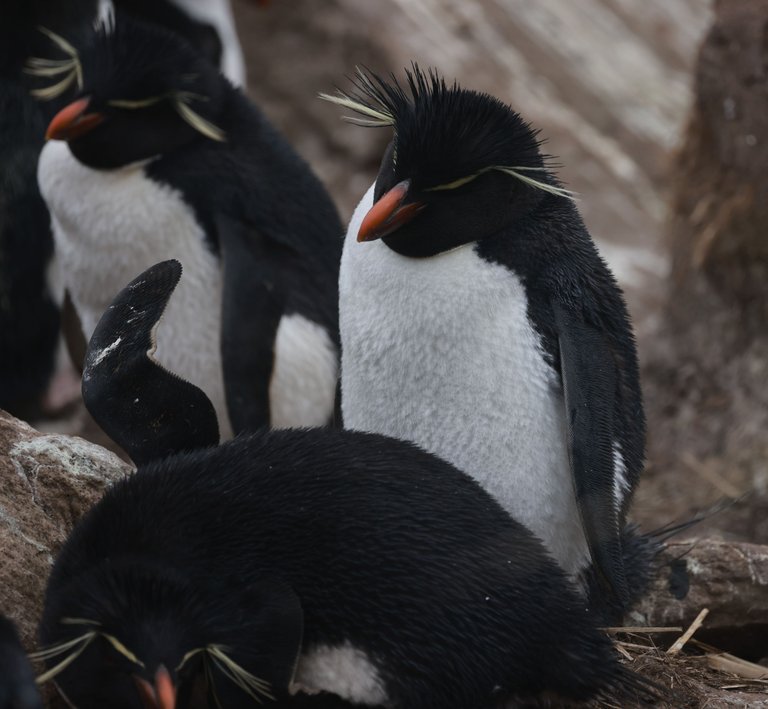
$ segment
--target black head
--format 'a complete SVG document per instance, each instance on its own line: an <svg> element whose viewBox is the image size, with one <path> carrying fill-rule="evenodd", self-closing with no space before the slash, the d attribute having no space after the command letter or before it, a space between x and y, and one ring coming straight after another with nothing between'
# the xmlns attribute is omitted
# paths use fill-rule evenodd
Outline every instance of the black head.
<svg viewBox="0 0 768 709"><path fill-rule="evenodd" d="M83 163L91 167L110 169L169 153L198 140L224 141L226 135L217 125L226 95L234 89L219 72L182 39L163 29L140 23L119 14L114 24L102 28L88 47L70 60L71 68L69 75L62 74L59 85L73 76L80 87L75 100L56 115L49 125L47 138L67 141L73 154Z"/></svg>
<svg viewBox="0 0 768 709"><path fill-rule="evenodd" d="M491 235L532 211L550 194L562 199L568 196L545 165L536 132L511 108L492 96L448 85L433 70L425 74L416 65L406 73L407 84L404 88L393 78L389 83L374 75L358 74L355 93L325 98L358 112L364 119L349 119L364 126L393 126L394 137L385 153L375 185L374 206L363 221L357 240L366 241L381 238L393 249L407 256L430 256Z"/></svg>
<svg viewBox="0 0 768 709"><path fill-rule="evenodd" d="M40 654L49 669L38 681L52 681L71 704L81 709L109 707L113 709L195 709L213 706L254 706L284 693L293 674L301 640L302 618L299 602L286 585L267 579L257 588L234 592L231 597L206 598L204 589L188 582L184 576L156 562L135 560L118 563L106 561L49 596L40 638L44 647Z"/></svg>

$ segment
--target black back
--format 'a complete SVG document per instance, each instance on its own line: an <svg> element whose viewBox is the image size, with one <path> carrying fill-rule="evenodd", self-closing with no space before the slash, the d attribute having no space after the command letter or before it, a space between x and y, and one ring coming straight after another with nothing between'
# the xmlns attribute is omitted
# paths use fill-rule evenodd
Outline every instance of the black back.
<svg viewBox="0 0 768 709"><path fill-rule="evenodd" d="M48 586L40 637L45 645L65 639L73 630L59 623L62 617L89 618L103 623L105 631L123 637L130 631L108 611L115 606L114 593L131 595L130 586L113 591L101 578L124 563L147 561L179 576L194 593L186 601L210 608L210 632L215 636L214 620L241 614L239 589L258 588L263 579L280 579L295 591L304 613L304 648L349 643L374 659L395 707L455 709L486 705L498 685L501 694L549 690L582 699L622 680L609 641L596 630L578 595L536 539L508 516L476 483L450 466L408 444L373 435L322 431L283 431L240 438L214 449L184 454L141 468L134 476L115 485L74 531L57 561ZM58 680L65 689L78 681L77 661ZM155 612L139 597L128 600L138 616Z"/></svg>

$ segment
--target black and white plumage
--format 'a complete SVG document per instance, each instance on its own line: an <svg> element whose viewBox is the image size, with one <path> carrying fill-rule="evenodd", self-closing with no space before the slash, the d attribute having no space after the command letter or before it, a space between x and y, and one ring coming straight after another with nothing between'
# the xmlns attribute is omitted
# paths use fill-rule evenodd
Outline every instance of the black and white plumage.
<svg viewBox="0 0 768 709"><path fill-rule="evenodd" d="M64 3L57 0L9 0L3 4L0 26L0 408L25 418L36 415L53 373L60 315L55 304L55 285L47 277L53 246L49 216L40 195L36 177L37 160L44 141L46 124L58 104L37 101L30 92L40 87L40 78L29 73L28 59L42 52L54 54L56 59L65 59L59 48L39 29L66 34L74 44L87 41L98 18L98 0L74 0Z"/></svg>
<svg viewBox="0 0 768 709"><path fill-rule="evenodd" d="M339 709L353 705L397 709L490 709L509 696L551 691L572 699L642 689L642 681L618 664L609 639L598 630L577 592L537 539L514 520L470 477L415 446L378 435L318 429L259 433L204 450L195 450L196 439L177 444L188 451L140 466L136 474L114 485L77 526L58 555L47 589L40 633L47 674L76 707L161 708L274 706ZM157 416L137 415L131 405L99 407L94 399L123 391L122 377L135 378L135 369L96 365L90 373L101 385L83 392L90 408L112 418L98 422L123 429L126 438L139 442ZM136 320L134 336L109 312L96 328L99 340L116 342L111 358L128 363L147 358L145 345L158 311ZM169 261L145 272L120 295L121 308L133 301L137 313L168 299L178 276L178 265ZM189 395L189 384L175 390L165 371L157 375L166 382L148 397L158 409L175 410ZM147 371L147 388L156 389L152 373Z"/></svg>
<svg viewBox="0 0 768 709"><path fill-rule="evenodd" d="M101 32L93 46L79 57L84 84L77 98L51 121L48 144L42 152L38 174L42 192L50 209L62 277L88 337L120 286L160 259L179 258L187 275L166 315L165 326L158 338L157 358L170 369L202 388L214 403L224 436L270 424L275 427L322 425L332 417L338 368L337 278L342 232L334 206L320 183L264 116L211 65L174 34L118 16L113 32Z"/></svg>
<svg viewBox="0 0 768 709"><path fill-rule="evenodd" d="M42 709L43 704L35 682L34 673L12 622L0 613L0 709Z"/></svg>
<svg viewBox="0 0 768 709"><path fill-rule="evenodd" d="M568 192L560 186L541 153L535 131L508 106L493 97L460 88L413 67L405 87L360 73L356 94L326 97L361 114L363 125L393 126L395 132L375 183L361 201L348 228L340 275L340 324L342 340L342 408L345 426L411 440L471 474L514 516L539 536L569 575L580 575L592 559L605 596L625 602L628 594L620 539L629 502L643 463L645 430L635 345L621 291L597 251Z"/></svg>

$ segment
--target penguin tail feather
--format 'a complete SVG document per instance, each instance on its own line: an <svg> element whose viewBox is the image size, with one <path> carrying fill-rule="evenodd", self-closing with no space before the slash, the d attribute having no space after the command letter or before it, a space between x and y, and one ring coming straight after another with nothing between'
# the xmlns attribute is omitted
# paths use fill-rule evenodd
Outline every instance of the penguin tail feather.
<svg viewBox="0 0 768 709"><path fill-rule="evenodd" d="M658 557L664 550L669 539L696 526L729 508L744 498L722 499L709 507L696 513L686 520L670 522L644 534L635 523L629 524L624 528L621 537L622 553L627 581L627 586L631 591L625 602L607 595L592 565L585 571L583 579L590 605L600 621L607 625L615 625L620 623L627 612L643 598L660 569Z"/></svg>

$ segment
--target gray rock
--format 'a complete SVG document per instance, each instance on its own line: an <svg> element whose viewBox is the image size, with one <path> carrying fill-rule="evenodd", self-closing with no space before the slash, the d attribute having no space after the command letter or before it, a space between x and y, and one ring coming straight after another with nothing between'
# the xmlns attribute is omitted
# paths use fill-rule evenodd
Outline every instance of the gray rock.
<svg viewBox="0 0 768 709"><path fill-rule="evenodd" d="M132 468L113 454L98 446L76 437L40 434L29 426L0 411L0 558L0 609L17 624L22 641L27 648L32 647L46 581L55 555L75 523L90 506L100 498L106 486L132 472Z"/></svg>

